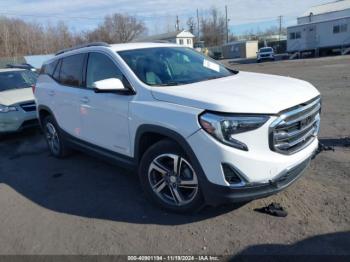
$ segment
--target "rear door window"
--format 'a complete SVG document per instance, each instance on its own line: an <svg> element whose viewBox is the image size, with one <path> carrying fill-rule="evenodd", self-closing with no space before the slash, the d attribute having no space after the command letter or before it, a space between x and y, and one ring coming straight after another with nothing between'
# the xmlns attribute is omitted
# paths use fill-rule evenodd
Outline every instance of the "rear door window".
<svg viewBox="0 0 350 262"><path fill-rule="evenodd" d="M62 58L60 74L59 81L59 82L64 85L76 87L82 87L83 85L83 69L85 54L79 54L70 56Z"/></svg>

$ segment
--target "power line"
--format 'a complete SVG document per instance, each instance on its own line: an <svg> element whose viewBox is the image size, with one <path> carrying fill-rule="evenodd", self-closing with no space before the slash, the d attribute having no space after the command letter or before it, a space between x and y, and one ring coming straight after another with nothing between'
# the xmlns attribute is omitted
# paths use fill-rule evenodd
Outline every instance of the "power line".
<svg viewBox="0 0 350 262"><path fill-rule="evenodd" d="M40 15L22 14L17 14L6 12L0 12L1 15L6 15L22 17L28 17L41 18L39 17L46 18L54 18L71 19L80 19L97 20L102 20L105 18L89 17L73 16L59 15L55 14L45 15Z"/></svg>
<svg viewBox="0 0 350 262"><path fill-rule="evenodd" d="M70 16L55 14L44 15L42 14L19 14L8 12L0 12L0 15L6 15L19 17L23 17L44 18L56 18L65 20L69 19L94 20L99 21L103 21L105 17L98 17L76 16ZM250 22L271 21L275 19L275 17L262 17L258 18L237 18L234 20L239 21L240 21L240 25L241 24L248 22ZM166 17L169 17L169 14L158 14L153 16L149 15L150 16L144 15L136 15L136 17L138 17L142 19L154 19ZM188 15L188 13L184 13L179 15L179 16L183 16Z"/></svg>

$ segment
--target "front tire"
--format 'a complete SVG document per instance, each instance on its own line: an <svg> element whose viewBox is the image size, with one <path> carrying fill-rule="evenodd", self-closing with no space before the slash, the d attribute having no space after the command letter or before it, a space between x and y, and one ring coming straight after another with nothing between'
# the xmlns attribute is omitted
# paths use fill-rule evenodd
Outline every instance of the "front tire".
<svg viewBox="0 0 350 262"><path fill-rule="evenodd" d="M68 155L70 151L66 145L55 120L52 116L47 116L43 121L43 130L49 149L51 154L56 157L58 158L62 158Z"/></svg>
<svg viewBox="0 0 350 262"><path fill-rule="evenodd" d="M162 140L149 148L142 157L139 169L139 176L142 187L147 197L159 206L170 211L181 213L186 213L198 211L203 206L204 202L202 195L198 178L198 174L192 165L188 158L177 144L169 140Z"/></svg>

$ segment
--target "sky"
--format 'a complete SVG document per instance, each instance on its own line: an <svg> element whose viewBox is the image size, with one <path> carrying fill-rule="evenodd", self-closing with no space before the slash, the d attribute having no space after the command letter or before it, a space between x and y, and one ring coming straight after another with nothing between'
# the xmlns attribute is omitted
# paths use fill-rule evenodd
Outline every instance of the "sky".
<svg viewBox="0 0 350 262"><path fill-rule="evenodd" d="M224 14L226 4L228 8L229 28L233 34L238 35L244 34L245 32L261 30L278 25L278 16L283 16L283 25L286 26L296 24L296 18L305 12L312 6L330 2L333 0L145 0L141 1L137 0L26 0L0 0L0 16L14 17L29 21L34 21L40 23L55 23L60 20L64 21L73 31L88 30L95 28L98 24L102 23L105 16L114 13L126 13L135 16L144 22L149 29L148 34L153 34L162 33L167 30L171 30L175 29L176 14L179 16L180 24L180 28L186 28L186 22L188 17L192 17L196 18L196 11L198 8L200 16L205 15L208 9L215 6Z"/></svg>

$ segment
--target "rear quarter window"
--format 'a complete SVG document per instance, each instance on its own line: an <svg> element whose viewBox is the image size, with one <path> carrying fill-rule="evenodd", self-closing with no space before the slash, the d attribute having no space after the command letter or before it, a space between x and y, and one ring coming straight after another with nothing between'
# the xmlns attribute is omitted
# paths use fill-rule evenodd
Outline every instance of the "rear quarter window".
<svg viewBox="0 0 350 262"><path fill-rule="evenodd" d="M54 72L52 76L53 79L57 81L59 81L59 77L61 65L62 60L59 60L56 67Z"/></svg>
<svg viewBox="0 0 350 262"><path fill-rule="evenodd" d="M79 87L83 86L83 69L85 54L79 54L75 55L69 56L62 58L61 65L59 80L60 83L64 85L70 86Z"/></svg>
<svg viewBox="0 0 350 262"><path fill-rule="evenodd" d="M55 60L55 61L43 65L40 71L40 74L46 74L52 76L53 76L54 71L58 63L58 60Z"/></svg>

